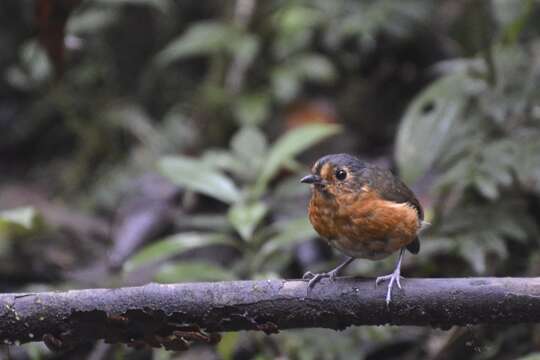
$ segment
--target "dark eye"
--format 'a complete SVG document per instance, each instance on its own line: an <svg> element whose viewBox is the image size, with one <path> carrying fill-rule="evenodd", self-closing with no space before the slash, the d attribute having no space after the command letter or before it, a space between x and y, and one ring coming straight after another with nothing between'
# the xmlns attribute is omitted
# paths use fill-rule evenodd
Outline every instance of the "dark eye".
<svg viewBox="0 0 540 360"><path fill-rule="evenodd" d="M345 170L339 169L337 171L336 169L335 176L339 181L344 180L347 176L347 172Z"/></svg>

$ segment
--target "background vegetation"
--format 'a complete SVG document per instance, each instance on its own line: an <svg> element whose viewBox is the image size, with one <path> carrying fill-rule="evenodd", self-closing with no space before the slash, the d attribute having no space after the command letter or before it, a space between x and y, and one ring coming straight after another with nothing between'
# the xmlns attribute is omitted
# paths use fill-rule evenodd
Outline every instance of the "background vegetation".
<svg viewBox="0 0 540 360"><path fill-rule="evenodd" d="M418 194L433 225L423 239L421 254L405 258L405 276L442 277L475 276L539 276L540 160L540 1L457 1L249 0L221 1L123 0L1 1L0 8L0 174L0 287L3 292L143 284L149 281L169 282L282 277L297 278L305 271L329 269L340 258L316 237L305 216L309 189L297 182L316 158L327 153L348 152L397 171ZM151 359L195 358L222 359L369 359L406 358L540 359L540 328L533 325L508 327L471 327L440 330L402 327L361 327L339 332L317 330L289 331L276 335L230 333L215 347L196 346L184 354L92 343L64 354L54 354L38 343L8 349L12 359L112 358ZM380 262L356 261L348 273L374 277L392 269L394 258Z"/></svg>

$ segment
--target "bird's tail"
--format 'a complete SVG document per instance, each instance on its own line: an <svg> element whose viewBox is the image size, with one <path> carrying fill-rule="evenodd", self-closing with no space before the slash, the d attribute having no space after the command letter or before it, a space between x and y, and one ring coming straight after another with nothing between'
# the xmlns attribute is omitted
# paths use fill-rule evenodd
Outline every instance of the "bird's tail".
<svg viewBox="0 0 540 360"><path fill-rule="evenodd" d="M415 254L419 253L420 247L419 235L424 231L432 225L428 222L422 220L420 226L420 227L417 232L417 235L414 240L405 247L412 253Z"/></svg>

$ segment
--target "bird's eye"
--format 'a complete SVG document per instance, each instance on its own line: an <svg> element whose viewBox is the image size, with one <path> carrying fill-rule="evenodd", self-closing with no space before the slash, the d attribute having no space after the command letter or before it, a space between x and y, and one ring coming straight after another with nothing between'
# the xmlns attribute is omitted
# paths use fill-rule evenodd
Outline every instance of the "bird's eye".
<svg viewBox="0 0 540 360"><path fill-rule="evenodd" d="M340 181L344 180L347 176L347 172L345 170L339 169L337 171L336 169L335 175L336 179L340 180Z"/></svg>

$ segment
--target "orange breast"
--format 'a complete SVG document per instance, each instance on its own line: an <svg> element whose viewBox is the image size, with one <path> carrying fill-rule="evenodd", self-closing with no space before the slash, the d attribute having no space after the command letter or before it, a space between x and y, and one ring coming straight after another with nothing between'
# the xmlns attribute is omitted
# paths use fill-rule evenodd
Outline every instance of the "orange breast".
<svg viewBox="0 0 540 360"><path fill-rule="evenodd" d="M366 188L356 193L349 193L335 197L314 191L309 208L309 218L316 231L328 241L330 245L350 256L361 258L380 259L389 255L410 243L415 239L420 224L416 210L405 203L397 203L380 198L376 192Z"/></svg>

